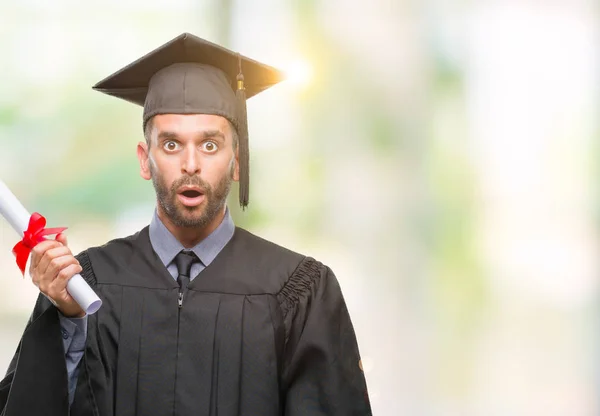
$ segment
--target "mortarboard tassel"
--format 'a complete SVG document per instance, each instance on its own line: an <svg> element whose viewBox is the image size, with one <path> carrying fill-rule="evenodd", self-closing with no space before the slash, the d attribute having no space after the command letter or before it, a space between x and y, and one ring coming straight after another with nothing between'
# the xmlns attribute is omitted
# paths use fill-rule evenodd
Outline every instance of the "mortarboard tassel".
<svg viewBox="0 0 600 416"><path fill-rule="evenodd" d="M246 100L246 96L244 84L244 78L241 66L241 57L238 53L238 60L239 72L237 76L236 104L237 108L237 127L238 131L239 171L240 176L239 181L239 199L240 205L244 210L249 202L249 144Z"/></svg>

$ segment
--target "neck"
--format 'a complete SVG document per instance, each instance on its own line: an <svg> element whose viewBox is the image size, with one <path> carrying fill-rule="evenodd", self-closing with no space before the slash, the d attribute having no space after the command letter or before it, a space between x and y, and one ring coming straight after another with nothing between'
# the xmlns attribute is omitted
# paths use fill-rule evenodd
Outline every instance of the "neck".
<svg viewBox="0 0 600 416"><path fill-rule="evenodd" d="M199 227L183 227L175 225L158 204L157 209L158 217L175 238L186 248L192 248L207 237L220 225L224 218L226 210L225 204L222 208L206 225Z"/></svg>

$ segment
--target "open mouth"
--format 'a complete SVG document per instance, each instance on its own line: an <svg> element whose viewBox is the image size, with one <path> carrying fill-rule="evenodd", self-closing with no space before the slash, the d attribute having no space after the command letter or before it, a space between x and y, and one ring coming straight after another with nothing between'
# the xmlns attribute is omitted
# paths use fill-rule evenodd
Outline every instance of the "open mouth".
<svg viewBox="0 0 600 416"><path fill-rule="evenodd" d="M204 199L204 194L201 190L197 189L182 189L178 194L178 198L183 205L190 207L192 207L200 205Z"/></svg>
<svg viewBox="0 0 600 416"><path fill-rule="evenodd" d="M180 193L184 196L188 198L194 198L198 197L202 195L199 191L195 190L187 190Z"/></svg>

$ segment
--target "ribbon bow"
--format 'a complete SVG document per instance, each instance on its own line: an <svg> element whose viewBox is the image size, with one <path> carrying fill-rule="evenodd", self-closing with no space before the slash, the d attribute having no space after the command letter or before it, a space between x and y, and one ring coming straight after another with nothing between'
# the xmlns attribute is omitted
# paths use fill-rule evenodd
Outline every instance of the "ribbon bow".
<svg viewBox="0 0 600 416"><path fill-rule="evenodd" d="M36 212L31 215L29 222L28 227L24 232L23 238L14 246L12 251L16 258L16 263L24 276L26 264L32 249L41 241L45 240L44 236L54 234L58 234L67 229L66 227L62 228L44 228L46 224L46 220L43 216Z"/></svg>

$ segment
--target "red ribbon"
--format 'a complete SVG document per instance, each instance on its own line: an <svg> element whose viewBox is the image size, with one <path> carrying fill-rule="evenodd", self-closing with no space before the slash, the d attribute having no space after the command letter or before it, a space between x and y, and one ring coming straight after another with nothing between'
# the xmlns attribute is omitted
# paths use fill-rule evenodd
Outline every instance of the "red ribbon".
<svg viewBox="0 0 600 416"><path fill-rule="evenodd" d="M54 234L58 234L67 229L68 228L44 228L46 224L46 220L43 216L36 212L30 216L28 228L24 232L23 238L14 246L12 251L16 258L16 262L20 270L24 274L27 261L32 249L41 241L45 240L44 236Z"/></svg>

